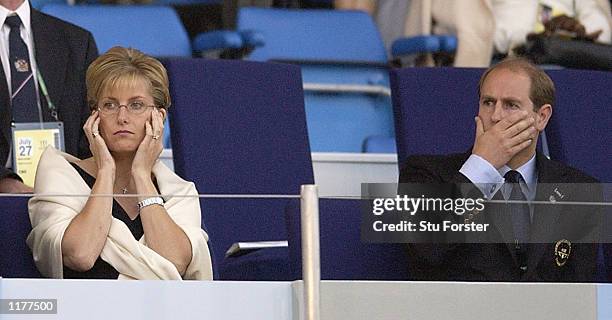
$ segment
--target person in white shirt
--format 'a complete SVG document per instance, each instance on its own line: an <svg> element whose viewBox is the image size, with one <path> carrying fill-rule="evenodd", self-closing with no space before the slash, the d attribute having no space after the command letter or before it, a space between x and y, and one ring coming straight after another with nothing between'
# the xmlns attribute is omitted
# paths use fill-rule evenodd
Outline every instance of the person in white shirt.
<svg viewBox="0 0 612 320"><path fill-rule="evenodd" d="M612 17L608 0L542 0L538 1L528 0L460 0L456 1L434 0L412 0L406 21L405 31L406 35L438 34L455 34L458 39L458 47L455 55L454 66L461 67L488 67L494 52L507 54L515 47L525 42L526 36L531 33L544 31L543 24L555 17L565 16L574 20L572 24L562 23L555 25L561 29L567 28L570 32L583 28L584 34L593 38L596 42L611 43ZM430 58L429 65L434 62Z"/></svg>

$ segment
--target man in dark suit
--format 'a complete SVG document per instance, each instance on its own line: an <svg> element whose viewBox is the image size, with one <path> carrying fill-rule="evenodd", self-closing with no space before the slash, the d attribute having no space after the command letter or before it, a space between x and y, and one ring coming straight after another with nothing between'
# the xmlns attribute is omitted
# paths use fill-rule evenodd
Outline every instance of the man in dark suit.
<svg viewBox="0 0 612 320"><path fill-rule="evenodd" d="M599 201L601 192L595 179L575 169L548 159L536 151L538 134L544 130L552 114L554 99L554 83L544 72L524 59L508 59L487 70L481 78L479 85L479 108L474 145L469 153L446 156L414 156L409 158L400 172L400 183L456 184L453 193L466 197L480 197L491 200L546 201L544 204L511 204L487 203L483 211L452 217L453 221L459 223L488 223L491 227L484 233L467 232L450 236L446 233L423 233L418 241L409 245L409 252L414 258L409 267L414 279L431 280L497 281L595 281L599 216L597 206L555 205L550 203L565 201Z"/></svg>
<svg viewBox="0 0 612 320"><path fill-rule="evenodd" d="M49 99L56 108L58 120L63 122L64 127L66 152L81 157L86 157L89 153L87 143L81 128L90 113L86 101L85 74L88 66L97 56L97 48L91 33L81 28L40 12L32 8L27 0L0 0L0 15L2 31L2 53L3 67L0 72L0 192L31 192L31 188L23 184L19 176L4 166L8 160L11 148L11 125L12 105L9 90L11 82L7 72L9 45L8 37L9 29L7 18L16 14L21 20L21 34L31 56L35 57L31 69L37 68L47 88ZM38 98L42 111L42 117L45 122L56 121L46 99L43 95L39 80L34 72Z"/></svg>

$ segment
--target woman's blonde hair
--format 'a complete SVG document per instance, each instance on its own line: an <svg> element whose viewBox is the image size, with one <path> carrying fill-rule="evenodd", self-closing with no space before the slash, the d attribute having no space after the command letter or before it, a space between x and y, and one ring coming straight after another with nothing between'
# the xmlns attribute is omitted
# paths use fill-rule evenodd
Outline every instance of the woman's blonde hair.
<svg viewBox="0 0 612 320"><path fill-rule="evenodd" d="M143 53L137 49L120 47L117 46L110 49L91 63L87 70L86 76L87 96L89 106L92 110L96 108L100 96L105 90L131 84L141 79L149 82L150 93L153 98L155 106L167 109L171 104L168 85L168 77L165 67L156 59Z"/></svg>

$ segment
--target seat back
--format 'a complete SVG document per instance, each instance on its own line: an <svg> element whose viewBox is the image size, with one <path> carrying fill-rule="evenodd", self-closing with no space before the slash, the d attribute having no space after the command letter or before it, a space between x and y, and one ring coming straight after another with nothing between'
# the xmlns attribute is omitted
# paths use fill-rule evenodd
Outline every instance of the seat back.
<svg viewBox="0 0 612 320"><path fill-rule="evenodd" d="M237 22L238 31L256 31L263 36L265 44L252 52L248 59L258 61L277 60L300 61L354 62L386 63L387 58L381 38L370 16L362 11L304 10L274 9L247 7L240 10Z"/></svg>
<svg viewBox="0 0 612 320"><path fill-rule="evenodd" d="M26 239L31 230L31 224L29 219L27 203L30 198L22 197L0 197L0 213L2 221L0 224L0 277L11 278L40 278L41 276L34 263L32 253L26 243Z"/></svg>
<svg viewBox="0 0 612 320"><path fill-rule="evenodd" d="M604 201L612 202L612 173L611 167L612 151L610 146L612 139L612 114L610 110L610 104L612 100L612 91L610 87L612 83L612 73L607 72L564 69L548 71L555 84L557 95L552 117L547 128L551 158L560 161L583 171L604 183ZM604 207L603 258L605 263L600 263L601 279L612 282L612 230L612 210L608 207Z"/></svg>
<svg viewBox="0 0 612 320"><path fill-rule="evenodd" d="M42 7L43 12L79 26L91 32L101 53L115 46L133 47L153 56L160 57L182 56L187 57L192 56L191 45L187 33L179 17L171 7L159 6L127 6L105 5L79 5L73 6L65 4L49 4Z"/></svg>
<svg viewBox="0 0 612 320"><path fill-rule="evenodd" d="M547 71L555 83L556 91L556 99L552 117L547 128L550 154L552 159L558 160L581 170L595 177L602 182L612 183L612 170L610 170L610 159L612 159L612 150L609 145L612 140L612 114L610 108L612 100L612 73L608 72L576 70L567 69Z"/></svg>
<svg viewBox="0 0 612 320"><path fill-rule="evenodd" d="M483 69L457 68L404 68L391 70L391 82L398 153L398 163L402 165L408 156L418 154L445 154L465 152L472 146L474 140L475 124L474 118L478 112L478 82Z"/></svg>
<svg viewBox="0 0 612 320"><path fill-rule="evenodd" d="M311 149L316 152L362 152L365 139L371 136L393 137L393 124L389 93L387 57L382 40L370 16L360 11L264 9L260 8L242 8L239 13L237 27L240 32L254 32L262 36L264 44L254 49L247 59L258 61L281 61L293 63L301 66L304 85L306 112Z"/></svg>
<svg viewBox="0 0 612 320"><path fill-rule="evenodd" d="M273 194L294 195L299 194L301 185L314 183L310 152L307 136L300 71L298 67L282 64L227 60L185 59L164 59L169 76L173 105L170 109L174 163L175 171L182 177L195 183L199 192L205 194ZM222 262L224 254L231 244L240 241L286 240L284 213L287 199L246 200L242 199L202 199L202 217L210 236L216 262Z"/></svg>
<svg viewBox="0 0 612 320"><path fill-rule="evenodd" d="M328 280L408 280L408 256L405 244L365 243L361 240L361 228L360 224L362 219L361 204L359 200L319 199L320 256L321 279ZM286 211L288 227L290 270L291 279L302 279L302 265L300 220L300 202L294 199L288 206Z"/></svg>

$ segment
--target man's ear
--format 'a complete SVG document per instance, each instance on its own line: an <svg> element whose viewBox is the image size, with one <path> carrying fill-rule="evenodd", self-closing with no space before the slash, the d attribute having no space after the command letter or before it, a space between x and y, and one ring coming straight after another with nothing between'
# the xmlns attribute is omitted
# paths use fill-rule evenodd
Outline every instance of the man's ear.
<svg viewBox="0 0 612 320"><path fill-rule="evenodd" d="M549 104L543 104L536 112L536 120L534 125L536 129L540 132L544 131L544 130L552 115L552 106Z"/></svg>

